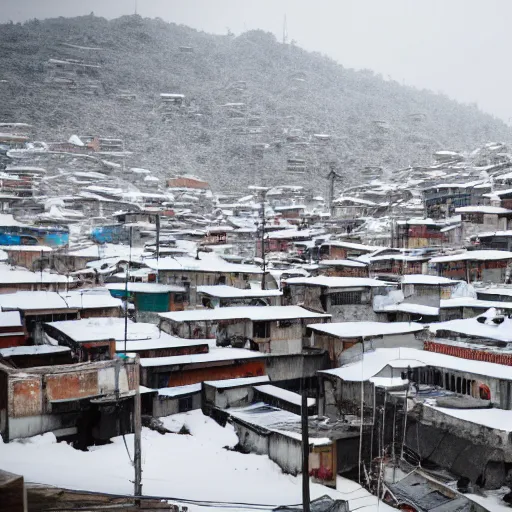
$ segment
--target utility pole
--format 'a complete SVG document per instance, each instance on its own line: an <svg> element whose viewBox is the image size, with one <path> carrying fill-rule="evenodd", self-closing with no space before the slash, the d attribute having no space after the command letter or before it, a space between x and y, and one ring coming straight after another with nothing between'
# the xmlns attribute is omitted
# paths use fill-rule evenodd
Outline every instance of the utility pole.
<svg viewBox="0 0 512 512"><path fill-rule="evenodd" d="M142 468L141 445L141 431L142 427L141 420L141 407L140 384L140 362L139 355L136 353L134 361L135 368L134 375L135 396L134 399L134 468L135 472L134 491L134 496L142 496Z"/></svg>
<svg viewBox="0 0 512 512"><path fill-rule="evenodd" d="M260 240L261 244L261 256L263 263L263 269L262 284L261 286L262 290L266 290L266 270L265 247L265 233L266 221L265 202L265 198L266 192L262 190L261 214L261 236Z"/></svg>
<svg viewBox="0 0 512 512"><path fill-rule="evenodd" d="M304 364L305 356L303 356L303 366L301 382L302 391L301 396L301 422L302 444L302 496L303 512L310 512L310 493L309 470L309 429L308 418L307 395L306 378L304 372Z"/></svg>
<svg viewBox="0 0 512 512"><path fill-rule="evenodd" d="M159 282L159 272L158 267L160 251L160 216L157 212L156 217L156 254L157 266L156 281Z"/></svg>
<svg viewBox="0 0 512 512"><path fill-rule="evenodd" d="M129 248L130 246L129 254L129 260L126 268L125 275L125 301L124 322L124 352L126 355L127 349L128 322L128 292L129 272L131 260L132 235L132 226L130 226L129 231Z"/></svg>

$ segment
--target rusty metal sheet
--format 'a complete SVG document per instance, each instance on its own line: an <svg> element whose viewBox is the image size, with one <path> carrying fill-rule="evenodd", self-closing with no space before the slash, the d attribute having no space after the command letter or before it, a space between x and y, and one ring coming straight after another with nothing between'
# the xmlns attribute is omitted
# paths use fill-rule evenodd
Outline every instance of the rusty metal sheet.
<svg viewBox="0 0 512 512"><path fill-rule="evenodd" d="M25 378L17 380L15 379L11 380L9 387L9 417L24 417L42 414L42 389L40 376L31 378Z"/></svg>
<svg viewBox="0 0 512 512"><path fill-rule="evenodd" d="M98 375L97 371L77 371L79 372L50 375L45 376L46 386L46 393L48 401L66 400L98 395Z"/></svg>

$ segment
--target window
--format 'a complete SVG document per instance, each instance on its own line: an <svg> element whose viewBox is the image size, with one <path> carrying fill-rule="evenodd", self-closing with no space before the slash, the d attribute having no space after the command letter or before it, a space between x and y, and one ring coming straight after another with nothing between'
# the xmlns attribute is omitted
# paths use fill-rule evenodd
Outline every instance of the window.
<svg viewBox="0 0 512 512"><path fill-rule="evenodd" d="M268 322L254 322L253 325L253 337L256 338L270 338L270 323Z"/></svg>
<svg viewBox="0 0 512 512"><path fill-rule="evenodd" d="M193 406L193 397L191 396L187 396L185 397L179 398L178 403L178 412L186 412L192 410Z"/></svg>
<svg viewBox="0 0 512 512"><path fill-rule="evenodd" d="M362 304L362 291L351 291L349 292L340 292L334 293L330 295L331 301L331 306L354 304Z"/></svg>

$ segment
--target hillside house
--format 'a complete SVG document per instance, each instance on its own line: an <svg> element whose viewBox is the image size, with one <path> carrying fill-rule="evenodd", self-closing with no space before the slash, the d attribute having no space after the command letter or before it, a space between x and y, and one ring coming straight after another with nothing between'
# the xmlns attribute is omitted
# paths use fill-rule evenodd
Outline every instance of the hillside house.
<svg viewBox="0 0 512 512"><path fill-rule="evenodd" d="M337 219L352 219L371 216L376 214L381 207L380 205L372 201L357 197L342 196L332 201L333 211L333 217Z"/></svg>
<svg viewBox="0 0 512 512"><path fill-rule="evenodd" d="M0 363L0 433L5 443L15 439L30 437L48 432L52 432L59 438L75 441L77 447L83 449L93 444L107 441L112 437L133 432L133 391L138 383L139 366L137 359L126 359L123 363L119 360L25 368L21 371ZM121 399L117 401L114 395L116 388L115 369L117 365L119 369L118 385Z"/></svg>
<svg viewBox="0 0 512 512"><path fill-rule="evenodd" d="M374 310L374 301L376 296L385 296L391 288L386 282L368 278L361 278L317 276L318 277L298 277L287 279L284 284L283 291L283 304L293 304L300 305L313 310L331 314L334 321L379 320Z"/></svg>
<svg viewBox="0 0 512 512"><path fill-rule="evenodd" d="M0 295L20 291L33 291L64 292L70 288L76 287L76 281L72 277L50 272L46 270L36 272L20 267L12 267L4 263L0 263ZM41 251L34 253L41 257ZM27 254L33 255L35 254L27 252Z"/></svg>
<svg viewBox="0 0 512 512"><path fill-rule="evenodd" d="M436 221L431 218L426 219L417 219L399 220L396 224L398 244L401 248L409 249L431 247L441 247L451 242L455 245L456 239L453 239L454 233L449 235L446 228L452 227L444 221Z"/></svg>
<svg viewBox="0 0 512 512"><path fill-rule="evenodd" d="M224 307L261 305L277 306L281 304L282 291L275 289L270 290L252 289L242 289L231 286L223 285L214 285L212 286L197 286L197 293L202 305L209 308Z"/></svg>
<svg viewBox="0 0 512 512"><path fill-rule="evenodd" d="M369 277L369 264L366 262L349 259L329 260L323 259L319 261L320 268L319 273L323 275L334 277L360 277L364 278Z"/></svg>
<svg viewBox="0 0 512 512"><path fill-rule="evenodd" d="M165 357L204 353L208 352L208 340L199 340L193 341L174 337L160 331L155 325L141 322L134 322L130 320L126 323L126 345L125 341L125 320L121 318L113 318L90 318L78 320L59 321L45 323L43 327L46 341L70 348L75 362L79 362L112 359L116 353L137 353L140 358L157 357Z"/></svg>
<svg viewBox="0 0 512 512"><path fill-rule="evenodd" d="M503 190L497 190L484 194L483 198L487 204L496 206L497 202L503 208L511 210L512 208L512 190L511 188Z"/></svg>
<svg viewBox="0 0 512 512"><path fill-rule="evenodd" d="M442 315L441 310L441 305L446 305L447 301L451 300L453 292L460 282L443 277L419 274L417 275L404 275L401 279L400 285L402 294L401 302L385 303L385 302L375 307L376 311L384 313L387 321L392 322L404 322L408 321L426 323L439 321Z"/></svg>
<svg viewBox="0 0 512 512"><path fill-rule="evenodd" d="M351 258L356 258L362 255L371 253L382 248L375 246L370 246L358 243L339 240L329 240L321 245L319 254L321 259L333 260L337 260Z"/></svg>
<svg viewBox="0 0 512 512"><path fill-rule="evenodd" d="M349 361L363 353L381 348L407 347L423 349L423 340L427 333L425 325L408 322L396 322L392 323L370 322L348 322L332 323L323 325L317 324L309 326L312 332L311 337L311 346L328 351L332 369L342 365L345 361Z"/></svg>
<svg viewBox="0 0 512 512"><path fill-rule="evenodd" d="M459 280L466 280L468 283L476 281L481 281L493 283L504 283L506 278L510 273L509 268L512 263L512 252L493 250L475 250L451 255L435 257L430 260L430 264L435 265L438 275L444 277Z"/></svg>
<svg viewBox="0 0 512 512"><path fill-rule="evenodd" d="M512 252L512 230L498 230L494 231L481 233L472 236L471 239L472 244L479 249L494 250L500 250Z"/></svg>
<svg viewBox="0 0 512 512"><path fill-rule="evenodd" d="M379 254L375 256L370 256L367 258L369 262L369 269L372 276L378 276L384 278L390 278L394 276L421 274L427 271L429 257L426 255L420 255L416 256L412 255L398 254Z"/></svg>
<svg viewBox="0 0 512 512"><path fill-rule="evenodd" d="M156 283L133 282L125 283L109 283L105 286L110 292L112 296L124 300L126 296L126 287L128 290L128 295L135 307L135 314L138 321L157 321L157 313L169 311L181 311L187 308L186 295L187 291L184 286L176 285L167 285Z"/></svg>
<svg viewBox="0 0 512 512"><path fill-rule="evenodd" d="M172 189L175 188L206 190L210 189L210 186L208 182L192 176L175 176L177 177L170 178L167 182L167 186Z"/></svg>
<svg viewBox="0 0 512 512"><path fill-rule="evenodd" d="M229 285L244 289L249 287L251 281L260 282L263 272L259 267L252 265L230 263L211 253L200 253L199 260L191 257L181 257L153 259L145 260L145 264L151 269L158 272L158 282L165 284L184 286L187 290L184 300L192 306L198 305L199 301L196 287L204 285Z"/></svg>
<svg viewBox="0 0 512 512"><path fill-rule="evenodd" d="M224 346L228 345L241 346L249 345L254 349L260 352L280 354L300 354L307 338L306 325L315 322L329 321L331 317L327 314L313 312L298 306L268 306L264 307L250 306L234 307L164 313L160 314L161 320L160 327L164 332L184 338L207 338L216 339L217 345Z"/></svg>
<svg viewBox="0 0 512 512"><path fill-rule="evenodd" d="M433 219L442 219L453 216L456 208L458 208L472 205L471 198L471 190L475 183L469 183L467 184L442 184L434 185L423 190L423 197L426 217Z"/></svg>
<svg viewBox="0 0 512 512"><path fill-rule="evenodd" d="M0 294L0 306L3 311L19 312L27 336L37 343L42 342L42 323L63 320L71 320L79 318L120 316L121 310L121 301L110 296L107 290L96 291L92 290L85 290L80 292L74 291L61 293L40 291L36 292L19 291L15 293L8 293Z"/></svg>
<svg viewBox="0 0 512 512"><path fill-rule="evenodd" d="M461 215L462 225L462 239L466 240L483 232L502 231L506 231L512 218L512 210L497 206L481 206L469 206L455 209L455 213Z"/></svg>

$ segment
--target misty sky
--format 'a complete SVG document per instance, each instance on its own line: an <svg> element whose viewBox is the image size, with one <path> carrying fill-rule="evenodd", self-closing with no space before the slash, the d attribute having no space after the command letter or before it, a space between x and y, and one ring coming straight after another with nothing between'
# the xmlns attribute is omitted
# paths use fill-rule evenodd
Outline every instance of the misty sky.
<svg viewBox="0 0 512 512"><path fill-rule="evenodd" d="M347 67L368 68L403 83L442 92L462 102L477 103L480 108L497 116L512 124L512 71L510 67L509 50L512 46L512 31L509 26L512 19L512 1L506 0L86 0L0 0L0 21L22 21L33 18L85 15L93 11L96 15L111 18L134 12L136 1L138 13L145 17L159 17L165 20L185 24L211 33L226 33L228 28L237 35L245 30L260 28L274 33L278 38L282 38L283 20L286 13L289 39L295 39L301 47L325 53Z"/></svg>

